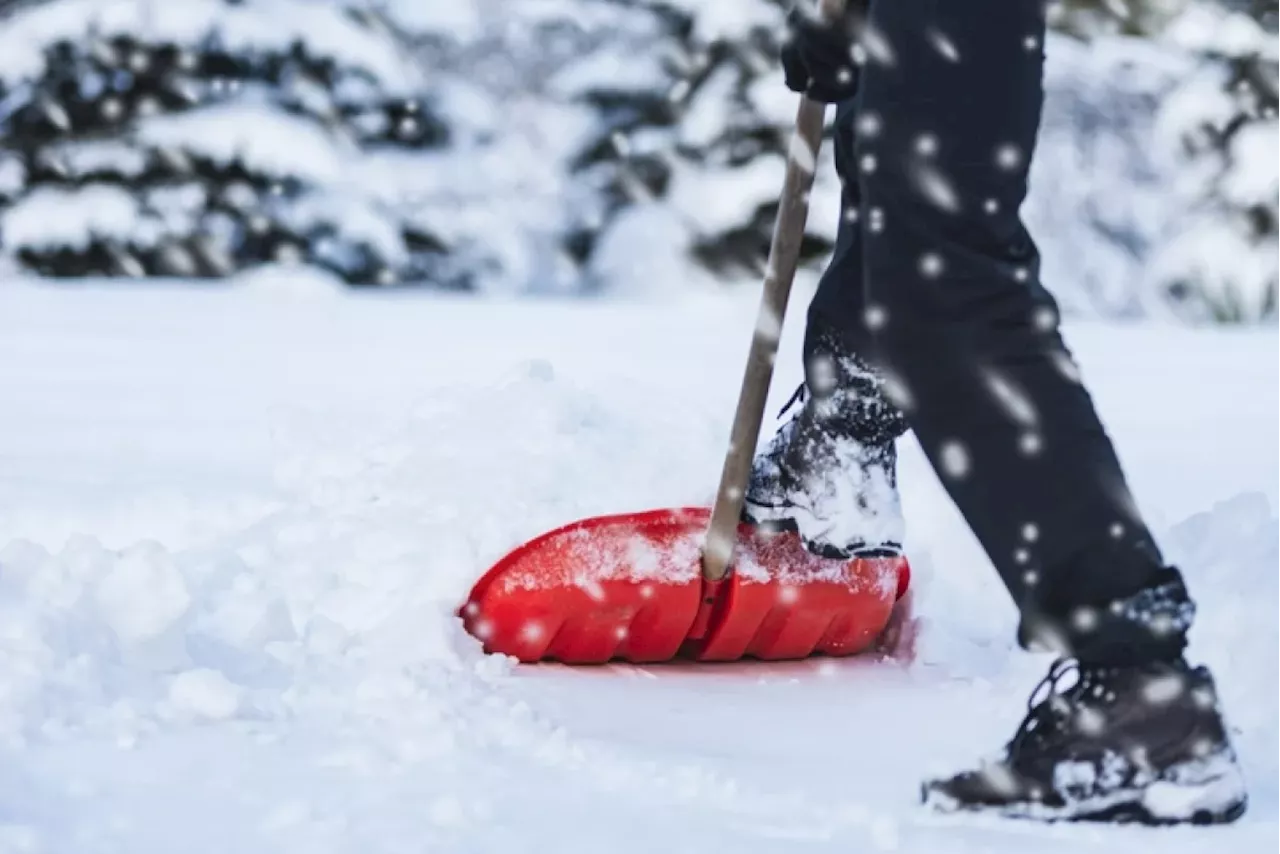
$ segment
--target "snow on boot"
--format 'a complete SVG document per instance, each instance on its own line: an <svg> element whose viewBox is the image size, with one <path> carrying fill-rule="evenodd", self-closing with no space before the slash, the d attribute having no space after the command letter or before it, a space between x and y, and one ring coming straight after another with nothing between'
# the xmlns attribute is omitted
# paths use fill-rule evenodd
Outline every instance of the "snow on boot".
<svg viewBox="0 0 1280 854"><path fill-rule="evenodd" d="M1245 812L1247 800L1243 775L1225 730L1212 677L1205 667L1191 668L1184 661L1118 668L1088 667L1060 658L1032 694L1029 711L1016 735L997 759L949 779L928 781L922 787L922 802L940 812L972 812L1044 820L1214 824L1234 821ZM1058 682L1073 672L1079 673L1076 683L1063 691ZM1047 685L1048 697L1037 702L1038 695Z"/></svg>
<svg viewBox="0 0 1280 854"><path fill-rule="evenodd" d="M780 428L766 449L755 458L744 502L743 520L765 529L796 531L812 552L832 558L901 554L903 525L896 481L896 438L906 430L902 415L884 398L880 381L870 369L851 355L826 355L809 360L808 377L780 414L780 418L799 401L804 402L794 416Z"/></svg>

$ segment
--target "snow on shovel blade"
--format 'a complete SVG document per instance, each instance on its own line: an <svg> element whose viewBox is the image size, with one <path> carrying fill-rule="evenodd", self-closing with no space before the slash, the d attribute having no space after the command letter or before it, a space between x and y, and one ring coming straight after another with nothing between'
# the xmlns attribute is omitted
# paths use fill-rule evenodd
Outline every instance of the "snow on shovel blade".
<svg viewBox="0 0 1280 854"><path fill-rule="evenodd" d="M553 530L516 548L491 568L474 587L460 613L467 631L482 641L485 651L505 653L527 663L549 660L579 665L621 660L639 663L684 659L728 661L746 657L770 660L803 658L813 654L851 655L869 648L887 624L895 601L906 591L910 569L903 558L822 559L807 552L793 533L764 535L745 525L739 526L733 571L720 582L706 582L701 575L701 551L711 511L704 508L684 508L590 518Z"/></svg>

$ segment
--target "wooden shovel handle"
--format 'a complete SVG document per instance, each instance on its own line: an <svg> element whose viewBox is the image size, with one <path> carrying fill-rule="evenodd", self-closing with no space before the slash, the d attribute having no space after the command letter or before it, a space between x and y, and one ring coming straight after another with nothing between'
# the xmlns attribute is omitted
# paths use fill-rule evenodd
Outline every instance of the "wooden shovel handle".
<svg viewBox="0 0 1280 854"><path fill-rule="evenodd" d="M730 568L747 483L763 419L788 300L797 267L807 218L809 197L820 151L825 118L825 106L802 95L789 148L784 182L763 285L763 292L720 483L712 513L703 552L703 576L709 581L720 581ZM820 13L828 20L837 20L844 15L845 0L820 0Z"/></svg>

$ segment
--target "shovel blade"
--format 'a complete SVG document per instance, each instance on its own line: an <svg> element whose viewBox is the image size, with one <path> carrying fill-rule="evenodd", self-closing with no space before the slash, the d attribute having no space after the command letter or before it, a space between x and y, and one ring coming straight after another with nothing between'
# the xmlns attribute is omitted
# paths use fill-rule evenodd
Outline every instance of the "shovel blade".
<svg viewBox="0 0 1280 854"><path fill-rule="evenodd" d="M548 532L520 546L502 558L476 584L459 612L466 630L481 641L486 651L508 654L522 662L557 661L569 664L596 664L619 660L644 664L681 659L728 661L744 658L775 660L803 658L814 654L851 655L869 648L888 622L895 600L905 592L909 570L902 557L838 561L811 555L793 533L764 535L749 526L740 525L732 572L719 582L706 582L701 575L701 552L710 513L707 508L680 508L589 518Z"/></svg>

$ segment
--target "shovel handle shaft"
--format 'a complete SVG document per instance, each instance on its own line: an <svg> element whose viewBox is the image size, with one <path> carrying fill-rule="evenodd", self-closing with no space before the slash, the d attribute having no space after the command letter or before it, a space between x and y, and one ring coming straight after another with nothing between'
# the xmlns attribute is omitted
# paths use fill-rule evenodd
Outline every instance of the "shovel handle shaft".
<svg viewBox="0 0 1280 854"><path fill-rule="evenodd" d="M708 528L702 563L704 578L715 583L729 572L747 485L762 423L788 301L798 263L825 120L825 106L802 95L788 152L785 178L763 283L763 292L721 478ZM843 15L846 0L821 0L820 13L830 21Z"/></svg>

